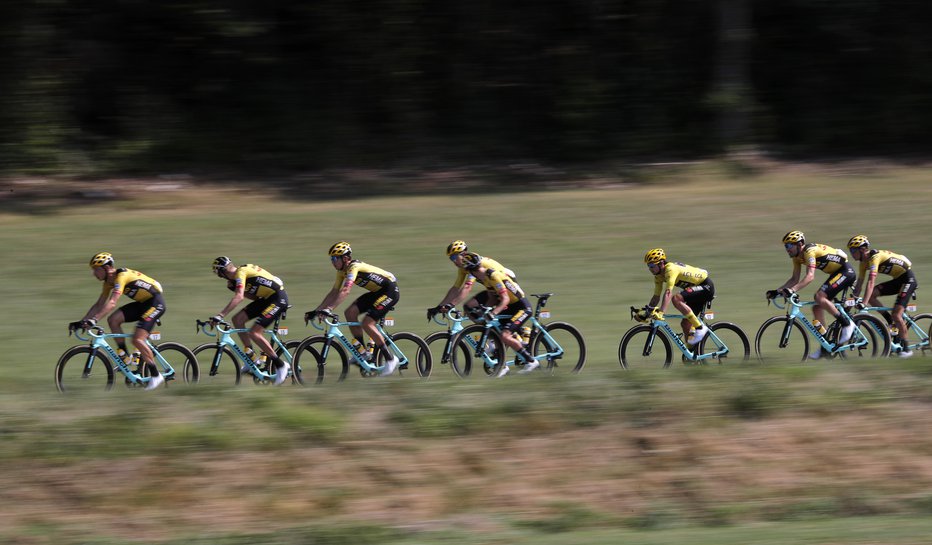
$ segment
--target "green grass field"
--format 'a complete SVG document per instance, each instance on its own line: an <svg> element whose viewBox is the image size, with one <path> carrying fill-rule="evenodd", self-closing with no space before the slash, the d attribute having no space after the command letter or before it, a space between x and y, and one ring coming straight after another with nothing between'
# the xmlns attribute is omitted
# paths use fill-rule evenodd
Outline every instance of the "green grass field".
<svg viewBox="0 0 932 545"><path fill-rule="evenodd" d="M908 255L924 287L932 259L925 230L932 176L919 168L786 167L750 178L733 178L726 167L713 164L653 171L637 185L575 190L318 200L247 188L197 188L182 192L139 192L129 201L20 213L8 206L0 215L3 277L0 340L9 357L0 369L0 487L0 539L13 543L559 543L928 543L932 530L932 435L927 415L932 393L932 361L784 362L772 366L744 365L624 372L617 362L617 343L631 323L627 308L647 302L653 283L641 259L647 249L661 245L672 259L707 268L717 285L716 318L737 322L752 337L762 320L778 312L764 302L763 292L784 282L792 268L779 240L790 229L804 230L810 240L842 247L851 235L864 232L876 246ZM581 375L460 381L439 365L428 382L409 377L367 381L351 375L345 384L310 388L212 387L175 385L149 396L122 388L81 399L56 393L51 374L58 356L73 343L65 324L81 317L101 291L86 264L97 251L111 251L119 264L142 270L162 282L168 305L162 336L192 346L207 340L195 334L194 320L216 314L231 294L209 268L217 254L261 265L283 278L295 309L287 323L294 339L309 334L300 316L319 302L335 278L325 251L335 240L349 240L359 258L395 272L402 290L394 329L428 334L424 311L439 301L456 274L442 250L457 237L514 269L525 292L553 291L552 318L574 323L588 339L589 360ZM920 287L919 310L932 309Z"/></svg>

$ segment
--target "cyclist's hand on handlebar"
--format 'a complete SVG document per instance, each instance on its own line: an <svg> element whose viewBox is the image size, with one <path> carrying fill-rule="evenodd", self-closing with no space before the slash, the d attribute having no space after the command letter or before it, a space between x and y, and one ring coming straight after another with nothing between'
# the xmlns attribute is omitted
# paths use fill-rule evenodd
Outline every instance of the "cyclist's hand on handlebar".
<svg viewBox="0 0 932 545"><path fill-rule="evenodd" d="M224 321L222 316L218 314L218 315L213 316L209 319L209 323L213 326L214 326Z"/></svg>
<svg viewBox="0 0 932 545"><path fill-rule="evenodd" d="M651 319L656 320L660 320L660 321L664 320L664 314L660 309L656 308L651 310L650 315L649 315Z"/></svg>
<svg viewBox="0 0 932 545"><path fill-rule="evenodd" d="M427 321L431 321L438 312L440 312L440 306L437 306L429 308L428 307L426 315L427 317Z"/></svg>
<svg viewBox="0 0 932 545"><path fill-rule="evenodd" d="M778 295L783 296L781 297L789 298L796 293L795 292L794 290L790 288L780 288L782 289L778 290Z"/></svg>
<svg viewBox="0 0 932 545"><path fill-rule="evenodd" d="M493 309L487 309L483 314L483 320L487 323L493 323L497 321L497 316L493 313Z"/></svg>
<svg viewBox="0 0 932 545"><path fill-rule="evenodd" d="M82 325L84 321L82 320L83 321L78 321L70 322L68 326L69 333L76 331L74 330L82 329Z"/></svg>
<svg viewBox="0 0 932 545"><path fill-rule="evenodd" d="M779 294L779 290L767 290L765 293L765 297L767 300L771 300L776 298Z"/></svg>
<svg viewBox="0 0 932 545"><path fill-rule="evenodd" d="M304 317L305 323L306 325L315 319L318 315L318 311L317 310L313 310L305 313Z"/></svg>
<svg viewBox="0 0 932 545"><path fill-rule="evenodd" d="M647 321L650 315L650 311L646 308L642 309L638 310L633 314L633 318L637 321L642 323Z"/></svg>

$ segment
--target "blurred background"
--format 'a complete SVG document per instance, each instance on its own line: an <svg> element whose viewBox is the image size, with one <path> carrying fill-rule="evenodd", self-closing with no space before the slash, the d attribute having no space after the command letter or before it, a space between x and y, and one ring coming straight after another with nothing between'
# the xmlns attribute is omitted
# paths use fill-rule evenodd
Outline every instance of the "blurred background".
<svg viewBox="0 0 932 545"><path fill-rule="evenodd" d="M525 158L552 162L618 158L707 156L751 146L782 154L901 154L929 149L932 81L932 6L919 0L789 0L779 3L750 0L687 0L675 1L576 0L537 2L394 0L224 2L203 0L12 1L0 5L0 168L4 171L81 175L114 172L232 171L265 173L326 167Z"/></svg>

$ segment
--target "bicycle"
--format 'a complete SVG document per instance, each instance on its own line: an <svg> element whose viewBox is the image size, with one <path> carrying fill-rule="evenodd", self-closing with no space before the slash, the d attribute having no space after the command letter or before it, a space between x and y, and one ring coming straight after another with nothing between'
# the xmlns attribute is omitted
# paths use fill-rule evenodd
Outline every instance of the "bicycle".
<svg viewBox="0 0 932 545"><path fill-rule="evenodd" d="M275 369L271 368L271 361L254 361L235 341L232 335L249 331L249 328L236 328L227 321L216 322L216 333L209 332L211 322L196 319L197 331L212 337L216 337L216 341L199 345L192 351L196 355L203 353L209 357L210 365L209 370L204 377L205 382L240 384L243 371L252 377L255 384L267 385L273 383L275 378ZM269 340L277 355L291 366L289 373L293 383L304 384L300 368L294 360L292 351L302 342L297 340L283 341L279 335L286 335L289 330L280 327L280 321L286 317L284 313L276 318L271 328L266 329Z"/></svg>
<svg viewBox="0 0 932 545"><path fill-rule="evenodd" d="M733 355L746 362L750 357L751 349L749 340L742 328L730 322L705 323L710 331L692 348L683 341L682 334L677 334L667 320L684 318L683 314L668 314L662 319L654 319L648 324L642 324L632 327L622 336L618 351L619 362L624 369L640 368L662 364L662 368L669 368L672 362L674 346L682 353L682 362L700 364L713 360L722 365ZM632 320L641 309L632 306L630 310ZM706 320L714 319L714 313L708 311L702 316Z"/></svg>
<svg viewBox="0 0 932 545"><path fill-rule="evenodd" d="M80 329L88 335L83 337L78 329L69 330L69 336L73 333L77 339L88 342L88 345L76 345L66 350L57 362L54 374L57 390L62 393L76 391L111 390L114 380L114 369L124 375L126 387L137 388L145 387L150 379L145 365L140 365L136 371L118 355L108 341L119 338L132 338L131 334L106 333L101 326L93 326L86 329ZM150 342L160 340L159 332L153 332L146 339L146 343L153 353L155 363L160 367L167 387L169 382L176 379L176 368L181 369L181 375L184 383L197 383L199 379L199 370L196 355L181 343L167 342L156 345Z"/></svg>
<svg viewBox="0 0 932 545"><path fill-rule="evenodd" d="M829 358L838 357L845 358L850 353L855 353L859 357L885 357L889 354L891 339L888 331L880 319L870 314L856 314L849 317L856 325L851 338L841 345L837 341L842 327L840 321L836 320L828 326L824 335L806 318L802 311L803 307L815 305L815 301L800 302L798 295L794 293L789 297L783 297L785 305L781 306L775 299L771 300L777 308L786 310L786 316L775 316L768 319L760 326L755 338L755 349L762 363L779 350L794 346L802 349L801 361L808 360L810 344L809 335L813 337L821 347L823 356ZM836 299L833 303L840 312L845 313L844 305Z"/></svg>
<svg viewBox="0 0 932 545"><path fill-rule="evenodd" d="M892 340L893 334L892 325L883 321L891 336L890 355L906 350L920 350L924 356L930 348L930 336L932 336L932 314L928 313L912 314L918 309L914 304L906 305L903 319L907 327L907 340L905 348ZM865 306L860 300L846 299L845 306L849 308L856 307L859 313L880 312L890 313L893 309L892 307L872 306ZM912 297L915 299L915 292Z"/></svg>
<svg viewBox="0 0 932 545"><path fill-rule="evenodd" d="M431 349L432 358L442 364L451 364L453 343L451 341L457 333L464 329L463 322L467 320L460 311L453 307L446 312L432 317L433 322L446 327L444 331L436 331L426 336L424 340ZM470 350L468 346L461 344L459 349L463 350L462 361L469 360ZM451 365L451 368L456 375L461 377L468 376L468 370L463 375L456 365ZM442 344L439 353L434 347Z"/></svg>
<svg viewBox="0 0 932 545"><path fill-rule="evenodd" d="M352 344L340 328L361 325L361 322L340 321L339 316L329 311L318 311L325 325L319 325L311 320L312 327L325 332L321 335L314 335L302 340L295 350L294 360L296 366L300 366L303 359L312 356L317 368L317 384L322 383L327 375L327 362L332 354L336 354L339 366L337 381L344 381L348 374L350 362L357 366L362 377L371 377L379 375L383 369L386 356L381 349L377 348L370 354L371 360L363 356ZM407 370L412 361L405 353L414 354L413 363L418 376L422 378L429 378L432 368L432 359L428 344L419 336L411 332L387 333L383 327L394 325L394 319L383 317L376 322L377 329L386 341L386 346L398 360L398 373ZM406 346L403 350L399 345Z"/></svg>
<svg viewBox="0 0 932 545"><path fill-rule="evenodd" d="M551 313L544 308L553 293L530 294L538 300L528 323L531 329L528 347L530 354L541 363L541 369L552 374L556 372L561 360L567 362L571 372L575 374L581 371L586 362L587 352L585 341L578 329L566 322L554 322L544 323L539 320L551 317ZM511 316L499 315L495 319L467 326L452 335L449 346L444 349L444 353L449 353L451 366L456 374L462 378L471 375L473 357L481 361L486 375L497 375L501 365L523 365L527 363L519 356L512 360L505 360L506 345L502 339L503 328L501 322ZM489 307L479 307L486 313L492 309Z"/></svg>

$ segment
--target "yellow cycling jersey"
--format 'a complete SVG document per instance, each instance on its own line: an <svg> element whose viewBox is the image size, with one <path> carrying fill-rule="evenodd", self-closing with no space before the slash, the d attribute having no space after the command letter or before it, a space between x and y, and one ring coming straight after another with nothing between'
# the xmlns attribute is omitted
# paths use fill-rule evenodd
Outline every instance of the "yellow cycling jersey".
<svg viewBox="0 0 932 545"><path fill-rule="evenodd" d="M498 293L502 291L507 292L508 300L508 304L515 303L525 296L519 285L512 278L502 271L487 268L484 279L479 281L488 290Z"/></svg>
<svg viewBox="0 0 932 545"><path fill-rule="evenodd" d="M112 281L105 281L102 292L104 296L112 293L123 294L132 299L139 302L147 301L157 294L162 293L162 287L156 280L138 271L124 268L117 269Z"/></svg>
<svg viewBox="0 0 932 545"><path fill-rule="evenodd" d="M240 285L244 286L244 296L251 300L267 298L284 289L282 280L269 272L258 266L253 264L246 264L237 268L234 279L234 289Z"/></svg>
<svg viewBox="0 0 932 545"><path fill-rule="evenodd" d="M859 278L863 278L866 272L887 274L896 279L911 268L911 262L905 256L884 250L871 250L869 254L869 258L861 262Z"/></svg>
<svg viewBox="0 0 932 545"><path fill-rule="evenodd" d="M371 292L375 292L397 281L395 277L392 273L378 267L356 260L352 260L346 265L343 270L338 270L336 276L336 280L333 288L337 290L344 286L355 284L366 289Z"/></svg>
<svg viewBox="0 0 932 545"><path fill-rule="evenodd" d="M810 243L805 245L799 255L793 259L793 263L822 270L827 274L831 274L837 271L843 267L847 260L847 254L842 250L833 248L823 244Z"/></svg>
<svg viewBox="0 0 932 545"><path fill-rule="evenodd" d="M679 262L667 262L663 272L654 276L655 289L653 295L658 296L663 293L665 284L671 291L674 286L682 288L686 288L692 286L702 284L709 276L708 271Z"/></svg>
<svg viewBox="0 0 932 545"><path fill-rule="evenodd" d="M492 269L497 271L501 271L512 279L516 278L514 272L505 267L495 260L487 257L483 257L480 262L480 267L484 267L487 269ZM465 269L458 269L457 277L454 283L454 287L459 288L463 287L465 285L472 286L475 282L476 278Z"/></svg>

